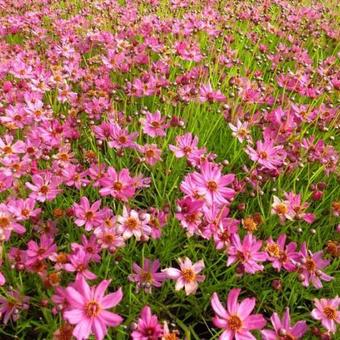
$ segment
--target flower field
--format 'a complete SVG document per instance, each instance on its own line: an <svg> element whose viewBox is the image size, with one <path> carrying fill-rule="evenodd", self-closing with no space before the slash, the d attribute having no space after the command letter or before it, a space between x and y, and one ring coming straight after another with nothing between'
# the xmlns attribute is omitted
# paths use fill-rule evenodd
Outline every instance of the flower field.
<svg viewBox="0 0 340 340"><path fill-rule="evenodd" d="M336 1L272 0L0 0L0 340L27 339L80 340L85 339L182 340L257 340L340 339L340 159L340 7Z"/></svg>

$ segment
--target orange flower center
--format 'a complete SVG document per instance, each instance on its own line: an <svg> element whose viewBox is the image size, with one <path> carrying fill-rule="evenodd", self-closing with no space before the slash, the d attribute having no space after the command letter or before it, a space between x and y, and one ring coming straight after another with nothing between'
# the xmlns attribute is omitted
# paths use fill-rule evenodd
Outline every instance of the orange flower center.
<svg viewBox="0 0 340 340"><path fill-rule="evenodd" d="M276 212L279 214L283 215L287 213L288 211L288 209L286 205L284 204L278 204L275 208Z"/></svg>
<svg viewBox="0 0 340 340"><path fill-rule="evenodd" d="M135 218L131 217L129 217L126 221L125 223L127 227L127 228L132 230L137 228L138 226L138 222Z"/></svg>
<svg viewBox="0 0 340 340"><path fill-rule="evenodd" d="M262 151L263 152L259 152L259 157L262 159L267 159L268 158L268 154L266 152Z"/></svg>
<svg viewBox="0 0 340 340"><path fill-rule="evenodd" d="M275 243L270 243L269 245L268 243L265 249L270 255L271 256L275 257L279 257L280 255L280 251L279 246Z"/></svg>
<svg viewBox="0 0 340 340"><path fill-rule="evenodd" d="M323 312L328 319L331 320L335 320L336 318L336 310L334 308L330 307L325 307L323 310Z"/></svg>
<svg viewBox="0 0 340 340"><path fill-rule="evenodd" d="M94 213L91 211L89 211L85 213L85 216L86 220L89 220L93 218L94 217Z"/></svg>
<svg viewBox="0 0 340 340"><path fill-rule="evenodd" d="M114 190L120 191L122 189L123 185L121 182L117 181L118 182L114 182L113 186Z"/></svg>
<svg viewBox="0 0 340 340"><path fill-rule="evenodd" d="M85 313L87 317L95 317L99 315L101 310L101 308L99 304L95 301L89 301L85 306Z"/></svg>
<svg viewBox="0 0 340 340"><path fill-rule="evenodd" d="M5 217L0 217L0 228L4 229L8 227L10 223L10 222L9 218Z"/></svg>
<svg viewBox="0 0 340 340"><path fill-rule="evenodd" d="M240 318L238 316L234 315L233 315L229 318L228 322L228 326L231 330L235 331L240 330L242 326L242 322Z"/></svg>
<svg viewBox="0 0 340 340"><path fill-rule="evenodd" d="M216 191L218 187L217 183L215 181L211 180L209 182L208 180L207 186L210 191Z"/></svg>
<svg viewBox="0 0 340 340"><path fill-rule="evenodd" d="M306 269L310 272L314 272L316 269L316 265L315 261L311 258L307 259L307 260L305 264Z"/></svg>
<svg viewBox="0 0 340 340"><path fill-rule="evenodd" d="M47 194L49 190L48 186L44 185L40 188L40 192L44 194Z"/></svg>
<svg viewBox="0 0 340 340"><path fill-rule="evenodd" d="M185 281L187 282L191 282L195 280L196 279L196 275L192 269L186 269L182 270L182 275Z"/></svg>

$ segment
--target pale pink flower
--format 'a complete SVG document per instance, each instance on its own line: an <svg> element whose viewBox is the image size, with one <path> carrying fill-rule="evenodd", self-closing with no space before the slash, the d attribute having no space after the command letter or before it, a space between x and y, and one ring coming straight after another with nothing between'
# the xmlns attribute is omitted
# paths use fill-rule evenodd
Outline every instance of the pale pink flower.
<svg viewBox="0 0 340 340"><path fill-rule="evenodd" d="M166 130L168 126L166 122L166 117L162 117L160 111L156 111L155 113L147 112L146 113L145 118L141 118L140 122L141 121L144 133L151 137L157 137L155 136L164 137L166 134Z"/></svg>
<svg viewBox="0 0 340 340"><path fill-rule="evenodd" d="M336 333L337 324L340 324L340 311L338 310L340 305L340 299L337 295L334 299L327 299L323 298L319 299L315 298L314 300L314 304L316 308L313 309L311 313L312 317L317 320L320 320L322 325L326 328L328 332L332 333Z"/></svg>
<svg viewBox="0 0 340 340"><path fill-rule="evenodd" d="M100 226L103 222L103 213L104 212L100 211L101 200L99 200L90 205L88 198L84 196L80 198L80 204L74 203L73 208L74 214L76 218L75 223L78 227L84 226L86 231L89 231L96 227Z"/></svg>
<svg viewBox="0 0 340 340"><path fill-rule="evenodd" d="M182 289L184 286L186 295L195 294L198 287L198 283L205 280L205 275L198 275L205 267L203 260L199 261L192 265L192 261L187 257L183 258L179 258L178 262L180 266L180 269L172 268L167 268L162 271L166 273L167 277L173 280L176 280L175 290L177 291Z"/></svg>

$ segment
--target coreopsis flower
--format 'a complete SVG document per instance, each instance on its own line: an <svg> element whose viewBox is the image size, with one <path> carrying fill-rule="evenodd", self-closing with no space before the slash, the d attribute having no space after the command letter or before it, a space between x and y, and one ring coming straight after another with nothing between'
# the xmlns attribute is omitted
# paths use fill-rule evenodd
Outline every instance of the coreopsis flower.
<svg viewBox="0 0 340 340"><path fill-rule="evenodd" d="M99 181L101 188L99 192L102 196L106 196L110 195L115 198L126 202L129 198L133 197L135 193L135 189L134 180L130 175L129 169L123 169L118 173L113 167L109 167L106 173Z"/></svg>
<svg viewBox="0 0 340 340"><path fill-rule="evenodd" d="M68 256L69 263L64 264L64 269L69 272L73 272L77 273L77 278L83 277L87 279L88 280L92 280L97 278L97 276L88 269L89 263L90 263L91 255L85 252L86 251L82 248L78 248L74 253Z"/></svg>
<svg viewBox="0 0 340 340"><path fill-rule="evenodd" d="M131 334L131 338L134 340L153 340L160 339L163 334L163 330L162 326L159 322L157 316L152 314L150 306L145 306L140 313L140 317L136 326L134 330Z"/></svg>
<svg viewBox="0 0 340 340"><path fill-rule="evenodd" d="M287 234L281 234L278 238L276 242L270 237L266 243L265 250L268 255L268 259L272 264L273 268L274 268L278 271L280 271L282 267L286 270L290 272L295 271L296 267L296 263L299 261L300 257L299 253L296 250L297 246L295 242L291 242L286 245Z"/></svg>
<svg viewBox="0 0 340 340"><path fill-rule="evenodd" d="M266 321L262 315L263 314L251 314L255 306L256 301L255 298L245 298L242 302L238 303L238 299L241 289L235 288L230 290L227 300L227 308L223 307L216 292L212 294L211 305L216 314L213 319L213 322L216 327L223 329L223 333L219 337L220 340L234 340L232 339L241 340L241 339L248 340L255 340L255 338L250 331L253 330L261 329L266 325Z"/></svg>
<svg viewBox="0 0 340 340"><path fill-rule="evenodd" d="M144 133L151 137L157 137L155 136L164 137L166 134L166 130L168 126L166 122L166 117L162 117L160 111L157 111L153 113L149 112L146 112L145 118L141 118L140 122L141 121Z"/></svg>
<svg viewBox="0 0 340 340"><path fill-rule="evenodd" d="M124 240L121 234L121 233L118 232L117 227L101 226L94 230L94 234L97 238L97 242L102 249L108 249L111 253L115 252L118 248L123 247L125 244Z"/></svg>
<svg viewBox="0 0 340 340"><path fill-rule="evenodd" d="M145 162L146 163L152 166L154 165L161 160L161 151L156 144L145 144L139 148L143 155Z"/></svg>
<svg viewBox="0 0 340 340"><path fill-rule="evenodd" d="M160 261L158 260L152 261L146 258L143 263L143 267L141 267L137 264L133 262L132 268L134 273L128 276L129 281L137 283L137 288L144 288L145 292L150 292L152 287L161 287L162 283L166 278L166 274L163 272L158 272L160 265Z"/></svg>
<svg viewBox="0 0 340 340"><path fill-rule="evenodd" d="M68 307L63 313L64 318L72 325L76 325L72 333L76 338L78 340L87 339L91 333L95 335L97 340L103 340L107 333L107 327L117 327L123 321L122 317L117 314L107 311L121 302L123 295L121 288L120 288L115 292L104 296L104 294L109 285L112 280L104 280L96 286L89 286L82 276L75 284L66 288L66 298L68 302Z"/></svg>
<svg viewBox="0 0 340 340"><path fill-rule="evenodd" d="M7 292L5 297L0 295L0 319L2 318L5 325L7 324L9 320L17 321L20 315L19 314L21 310L27 310L29 307L29 297L23 295L15 290L11 290Z"/></svg>
<svg viewBox="0 0 340 340"><path fill-rule="evenodd" d="M191 260L187 257L184 258L179 258L178 262L180 266L180 269L174 268L168 268L163 270L167 277L173 280L176 280L175 290L177 291L182 289L184 287L186 295L195 294L198 287L198 283L202 282L206 279L204 275L198 275L203 270L205 266L203 260L201 260L193 264Z"/></svg>
<svg viewBox="0 0 340 340"><path fill-rule="evenodd" d="M80 204L74 203L73 208L74 216L76 217L75 224L80 227L83 225L86 231L90 231L94 228L100 226L103 222L103 213L104 212L100 211L101 200L98 200L91 205L87 197L85 196L80 198Z"/></svg>
<svg viewBox="0 0 340 340"><path fill-rule="evenodd" d="M312 317L317 320L320 320L322 325L328 332L332 333L336 333L337 324L340 324L340 313L339 309L340 303L340 299L337 295L335 298L331 299L322 298L320 299L314 298L314 304L316 308L313 309L311 313Z"/></svg>
<svg viewBox="0 0 340 340"><path fill-rule="evenodd" d="M279 316L276 312L271 316L270 320L274 329L272 330L268 330L266 329L261 331L261 333L263 340L293 339L297 340L301 338L302 339L308 328L305 321L298 321L295 325L291 325L290 315L288 307L286 310L281 320Z"/></svg>
<svg viewBox="0 0 340 340"><path fill-rule="evenodd" d="M250 159L257 163L261 166L267 169L271 170L275 170L279 167L281 167L287 155L282 145L274 145L274 141L268 138L263 141L256 141L256 150L248 145L245 151L249 155Z"/></svg>
<svg viewBox="0 0 340 340"><path fill-rule="evenodd" d="M189 157L189 156L194 154L195 153L199 150L198 145L198 136L193 136L190 132L183 135L180 135L176 136L176 145L169 144L169 148L174 154L176 158Z"/></svg>
<svg viewBox="0 0 340 340"><path fill-rule="evenodd" d="M151 232L151 228L148 223L150 220L150 214L144 213L140 214L135 210L129 209L125 206L123 208L123 212L122 216L118 216L117 220L118 224L118 231L123 237L126 240L134 236L139 241L141 238L146 239L148 238Z"/></svg>
<svg viewBox="0 0 340 340"><path fill-rule="evenodd" d="M39 244L36 242L32 240L29 241L27 245L28 245L28 249L26 251L27 258L26 263L27 265L31 265L35 263L37 261L41 261L45 259L50 258L51 259L55 254L57 250L57 247L53 238L47 234L43 234L40 239L40 243Z"/></svg>
<svg viewBox="0 0 340 340"><path fill-rule="evenodd" d="M306 242L301 245L301 251L299 252L300 258L300 266L299 270L301 278L302 284L307 287L310 283L316 288L322 288L323 286L321 280L326 281L330 281L334 278L320 270L329 265L330 261L323 259L323 251L319 251L313 254L307 247Z"/></svg>
<svg viewBox="0 0 340 340"><path fill-rule="evenodd" d="M235 180L235 175L231 174L223 175L221 169L218 165L207 161L202 164L200 168L200 172L195 172L192 174L192 178L197 188L197 193L205 199L208 205L216 204L221 205L228 203L235 196L235 191L228 186Z"/></svg>
<svg viewBox="0 0 340 340"><path fill-rule="evenodd" d="M60 180L57 176L53 176L51 172L48 172L42 175L36 174L32 176L32 180L33 184L30 182L26 182L26 187L32 191L28 197L35 199L40 202L51 201L62 191L58 188L60 184Z"/></svg>
<svg viewBox="0 0 340 340"><path fill-rule="evenodd" d="M273 199L272 208L271 213L274 214L278 215L279 218L282 225L286 220L286 219L291 220L293 220L293 218L290 213L289 210L289 206L288 202L284 201L283 201L276 196L274 194Z"/></svg>
<svg viewBox="0 0 340 340"><path fill-rule="evenodd" d="M11 213L10 209L6 204L2 203L0 203L0 240L9 240L10 237L12 232L13 231L19 234L21 234L25 233L26 229L21 224L17 222L17 220L16 216L12 213Z"/></svg>
<svg viewBox="0 0 340 340"><path fill-rule="evenodd" d="M231 237L231 244L228 250L228 256L227 267L236 262L237 262L243 265L245 272L253 274L264 269L264 266L257 262L263 262L267 260L267 256L265 252L259 251L262 246L262 241L256 239L253 235L249 233L244 238L241 243L240 236L237 234L233 234Z"/></svg>
<svg viewBox="0 0 340 340"><path fill-rule="evenodd" d="M247 122L242 122L239 120L237 120L236 125L234 125L231 123L228 124L230 128L232 131L232 136L238 139L239 142L241 143L245 140L249 143L253 142L252 141L249 128L249 123Z"/></svg>
<svg viewBox="0 0 340 340"><path fill-rule="evenodd" d="M301 194L296 194L292 192L285 193L285 195L286 201L288 205L288 215L290 215L293 219L298 220L303 220L310 224L314 222L315 218L314 214L305 212L309 205L308 203L302 203L301 200Z"/></svg>
<svg viewBox="0 0 340 340"><path fill-rule="evenodd" d="M207 84L203 85L202 85L199 90L199 101L203 103L203 102L207 102L211 103L216 102L225 102L226 98L220 90L213 90L213 89L210 83Z"/></svg>

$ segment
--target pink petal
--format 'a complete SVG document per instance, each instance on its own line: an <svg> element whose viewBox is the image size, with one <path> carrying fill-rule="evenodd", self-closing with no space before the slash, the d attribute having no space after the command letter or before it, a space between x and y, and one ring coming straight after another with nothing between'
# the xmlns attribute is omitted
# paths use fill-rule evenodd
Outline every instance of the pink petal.
<svg viewBox="0 0 340 340"><path fill-rule="evenodd" d="M216 314L220 317L224 319L227 319L229 315L225 309L222 305L216 292L214 292L211 299L211 305Z"/></svg>
<svg viewBox="0 0 340 340"><path fill-rule="evenodd" d="M121 301L123 297L123 293L121 288L119 288L116 292L109 294L104 297L101 302L102 307L105 309L111 308L115 306Z"/></svg>
<svg viewBox="0 0 340 340"><path fill-rule="evenodd" d="M229 313L232 314L236 314L238 311L238 302L237 302L241 289L235 288L234 288L229 292L227 300L227 308Z"/></svg>

